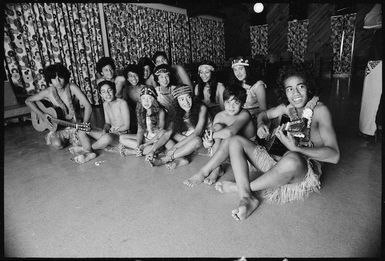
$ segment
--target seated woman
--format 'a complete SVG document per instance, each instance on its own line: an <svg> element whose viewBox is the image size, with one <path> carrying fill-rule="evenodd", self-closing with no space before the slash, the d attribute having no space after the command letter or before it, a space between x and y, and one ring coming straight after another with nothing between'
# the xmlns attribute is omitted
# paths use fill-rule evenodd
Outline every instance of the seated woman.
<svg viewBox="0 0 385 261"><path fill-rule="evenodd" d="M199 98L202 102L206 104L212 116L213 116L220 111L224 110L223 97L223 92L225 88L221 82L218 82L216 78L214 65L210 62L202 62L198 68L198 75L199 73L198 83L194 89L194 95Z"/></svg>
<svg viewBox="0 0 385 261"><path fill-rule="evenodd" d="M202 146L202 137L204 130L210 129L212 123L208 111L207 106L196 99L193 100L192 95L191 87L187 85L182 85L172 89L172 94L177 101L176 110L176 116L174 119L174 134L168 143L169 143L171 148L165 153L167 154L159 159L155 159L151 162L153 166L158 166L166 164L166 168L173 169L177 167L188 164L189 160L184 157L190 155Z"/></svg>
<svg viewBox="0 0 385 261"><path fill-rule="evenodd" d="M141 156L146 154L146 159L151 160L159 148L166 144L170 137L165 135L166 131L166 111L157 101L157 95L155 89L150 86L144 86L141 90L140 97L140 101L137 105L136 111L138 122L138 129L137 134L129 134L121 135L119 141L121 145L120 148L120 152L122 156L133 155Z"/></svg>
<svg viewBox="0 0 385 261"><path fill-rule="evenodd" d="M157 99L160 104L166 109L169 117L169 119L173 119L175 115L174 97L172 96L171 89L176 87L172 85L171 86L170 73L170 68L169 66L165 64L161 64L161 65L156 66L154 70L154 79L157 84L155 88L157 95Z"/></svg>
<svg viewBox="0 0 385 261"><path fill-rule="evenodd" d="M232 65L233 73L230 79L230 84L236 84L244 88L247 92L247 96L244 108L248 110L252 116L254 122L256 123L256 119L259 113L267 109L266 100L266 91L265 93L266 84L261 80L257 80L255 75L251 73L249 61L240 56L232 61Z"/></svg>

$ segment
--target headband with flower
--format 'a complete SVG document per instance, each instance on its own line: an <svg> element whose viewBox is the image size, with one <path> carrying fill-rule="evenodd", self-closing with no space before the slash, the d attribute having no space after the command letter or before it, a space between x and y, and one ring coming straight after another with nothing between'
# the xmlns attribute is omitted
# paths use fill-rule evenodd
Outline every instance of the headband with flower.
<svg viewBox="0 0 385 261"><path fill-rule="evenodd" d="M240 65L245 66L249 66L249 61L246 59L241 58L239 59L234 59L232 62L232 66L230 67L234 68L236 66Z"/></svg>

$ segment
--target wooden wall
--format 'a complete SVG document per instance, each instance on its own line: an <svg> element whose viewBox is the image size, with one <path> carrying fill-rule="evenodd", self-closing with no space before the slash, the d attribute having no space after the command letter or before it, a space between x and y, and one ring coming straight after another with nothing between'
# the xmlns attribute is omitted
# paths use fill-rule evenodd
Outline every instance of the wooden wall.
<svg viewBox="0 0 385 261"><path fill-rule="evenodd" d="M308 48L306 60L310 60L322 58L324 60L331 60L332 52L330 34L331 34L330 21L331 16L335 15L335 8L334 4L326 3L309 3L307 9L307 16L309 20L309 29ZM246 30L250 25L250 17L252 10L252 4L246 7L248 8L234 6L230 7L225 11L226 15L225 22L226 52L226 57L231 57L237 55L251 55L249 32ZM287 50L287 32L289 16L289 3L268 3L266 6L266 21L269 25L268 44L269 53L273 53L279 56ZM357 11L356 26L356 34L353 63L366 63L366 59L369 53L370 45L374 30L367 30L363 29L363 21L365 16L375 3L357 3L355 6Z"/></svg>

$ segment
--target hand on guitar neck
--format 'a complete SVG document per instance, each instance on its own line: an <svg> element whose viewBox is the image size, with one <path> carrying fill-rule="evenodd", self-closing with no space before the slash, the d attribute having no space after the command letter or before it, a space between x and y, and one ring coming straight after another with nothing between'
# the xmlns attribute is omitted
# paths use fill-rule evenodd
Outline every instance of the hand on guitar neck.
<svg viewBox="0 0 385 261"><path fill-rule="evenodd" d="M64 115L59 108L50 107L45 100L44 103L39 101L35 103L43 113L44 117L45 118L41 119L38 114L31 110L31 115L32 123L33 127L38 131L43 131L47 129L50 131L56 131L59 126L67 126L75 128L87 132L91 130L90 123L76 123L68 121L60 120L58 116Z"/></svg>

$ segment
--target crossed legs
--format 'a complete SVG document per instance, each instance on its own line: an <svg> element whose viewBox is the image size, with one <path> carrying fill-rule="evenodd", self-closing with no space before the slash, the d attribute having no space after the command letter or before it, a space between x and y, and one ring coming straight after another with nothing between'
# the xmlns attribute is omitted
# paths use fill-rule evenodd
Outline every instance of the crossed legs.
<svg viewBox="0 0 385 261"><path fill-rule="evenodd" d="M238 192L240 199L239 206L232 211L233 217L237 220L242 220L247 218L258 206L259 202L252 192L284 185L290 183L295 183L299 182L305 177L307 170L307 164L305 159L300 154L293 152L286 153L276 164L272 162L265 169L261 169L260 163L258 158L255 158L255 150L258 146L245 138L240 136L231 137L229 144L231 148L230 152L229 152L236 183L227 181L217 182L216 189L221 192ZM250 183L248 163L247 161L249 161L258 169L262 170L263 174Z"/></svg>

